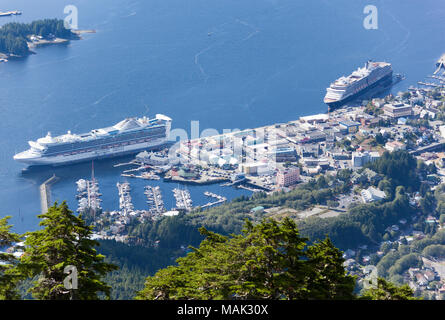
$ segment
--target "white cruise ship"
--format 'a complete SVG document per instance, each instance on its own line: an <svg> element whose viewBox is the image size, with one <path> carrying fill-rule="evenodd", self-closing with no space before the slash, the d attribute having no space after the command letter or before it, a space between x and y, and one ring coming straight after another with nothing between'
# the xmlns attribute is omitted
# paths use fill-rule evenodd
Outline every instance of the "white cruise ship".
<svg viewBox="0 0 445 320"><path fill-rule="evenodd" d="M392 82L392 69L391 64L384 62L376 62L368 61L364 67L358 69L348 76L341 77L332 83L331 84L327 91L324 101L328 105L331 110L340 106L352 100L366 91L376 86L381 83L388 82Z"/></svg>
<svg viewBox="0 0 445 320"><path fill-rule="evenodd" d="M13 159L31 165L60 165L102 158L107 158L127 154L136 153L142 150L156 147L167 143L171 127L171 118L161 114L157 114L155 118L151 119L146 117L138 118L129 118L125 119L113 126L99 129L95 129L83 134L72 134L69 130L66 134L54 137L48 131L48 135L35 141L29 141L30 149L15 155Z"/></svg>

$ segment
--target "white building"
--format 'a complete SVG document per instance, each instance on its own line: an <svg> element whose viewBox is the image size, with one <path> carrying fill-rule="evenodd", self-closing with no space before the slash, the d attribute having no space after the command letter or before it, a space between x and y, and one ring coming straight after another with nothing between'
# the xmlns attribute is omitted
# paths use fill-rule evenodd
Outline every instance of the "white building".
<svg viewBox="0 0 445 320"><path fill-rule="evenodd" d="M355 167L361 167L365 165L366 163L376 161L380 156L381 155L377 152L370 152L366 151L364 152L353 152L352 155L352 166Z"/></svg>
<svg viewBox="0 0 445 320"><path fill-rule="evenodd" d="M385 192L380 190L373 187L369 187L368 189L364 190L361 191L361 193L362 199L364 203L367 203L375 201L382 200L386 198L386 196Z"/></svg>
<svg viewBox="0 0 445 320"><path fill-rule="evenodd" d="M405 144L401 142L397 141L390 141L392 142L387 142L385 145L385 149L391 152L400 150L404 150L405 148Z"/></svg>

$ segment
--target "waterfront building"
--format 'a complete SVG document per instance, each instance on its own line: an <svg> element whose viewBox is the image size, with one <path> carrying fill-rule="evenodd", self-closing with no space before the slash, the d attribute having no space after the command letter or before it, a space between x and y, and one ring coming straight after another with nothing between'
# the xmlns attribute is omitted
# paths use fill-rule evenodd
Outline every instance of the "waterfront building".
<svg viewBox="0 0 445 320"><path fill-rule="evenodd" d="M268 171L268 165L267 163L259 162L252 162L250 163L243 163L239 165L240 172L244 173L248 175L255 175Z"/></svg>
<svg viewBox="0 0 445 320"><path fill-rule="evenodd" d="M325 122L329 120L329 115L325 113L321 114L319 114L307 116L300 117L299 119L301 122L314 123Z"/></svg>
<svg viewBox="0 0 445 320"><path fill-rule="evenodd" d="M154 152L149 153L146 151L144 151L136 155L136 159L140 161L145 164L159 166L169 165L169 161L168 157L159 155L160 154L152 153Z"/></svg>

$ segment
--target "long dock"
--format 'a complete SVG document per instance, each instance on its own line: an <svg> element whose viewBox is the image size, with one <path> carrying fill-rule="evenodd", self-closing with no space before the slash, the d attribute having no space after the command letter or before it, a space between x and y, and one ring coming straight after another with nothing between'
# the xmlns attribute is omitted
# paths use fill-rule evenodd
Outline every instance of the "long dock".
<svg viewBox="0 0 445 320"><path fill-rule="evenodd" d="M59 178L54 174L53 176L40 185L40 189L41 207L41 214L46 213L51 205L51 192L50 188Z"/></svg>
<svg viewBox="0 0 445 320"><path fill-rule="evenodd" d="M210 207L223 203L227 200L225 197L218 195L207 191L203 193L208 197L217 199L216 201L207 203L207 204L200 206L202 209Z"/></svg>

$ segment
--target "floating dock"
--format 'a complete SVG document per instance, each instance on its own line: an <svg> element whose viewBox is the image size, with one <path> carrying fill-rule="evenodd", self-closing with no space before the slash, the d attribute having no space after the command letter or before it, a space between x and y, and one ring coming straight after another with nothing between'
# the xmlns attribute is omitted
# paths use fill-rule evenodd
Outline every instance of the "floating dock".
<svg viewBox="0 0 445 320"><path fill-rule="evenodd" d="M207 191L203 193L205 194L204 195L208 196L206 197L215 198L216 200L217 201L207 203L207 204L201 206L201 208L206 208L210 207L223 203L227 200L225 197L218 195Z"/></svg>
<svg viewBox="0 0 445 320"><path fill-rule="evenodd" d="M51 207L51 192L50 188L54 183L58 181L59 178L54 174L53 176L40 185L40 189L41 207L41 213L43 214L47 212L48 212L49 207Z"/></svg>
<svg viewBox="0 0 445 320"><path fill-rule="evenodd" d="M123 216L126 216L130 214L134 211L134 207L132 201L132 199L130 193L131 188L129 183L123 182L125 183L117 183L116 185L118 189L119 197L119 205L120 211Z"/></svg>
<svg viewBox="0 0 445 320"><path fill-rule="evenodd" d="M161 214L166 211L164 205L164 203L162 199L162 195L159 186L154 187L148 186L145 187L145 192L144 192L147 198L147 202L150 206L150 210L149 211L155 214Z"/></svg>
<svg viewBox="0 0 445 320"><path fill-rule="evenodd" d="M176 200L176 205L177 209L183 209L181 210L191 211L192 209L192 202L191 198L190 193L187 189L182 189L176 188L174 189L173 190L174 196Z"/></svg>

